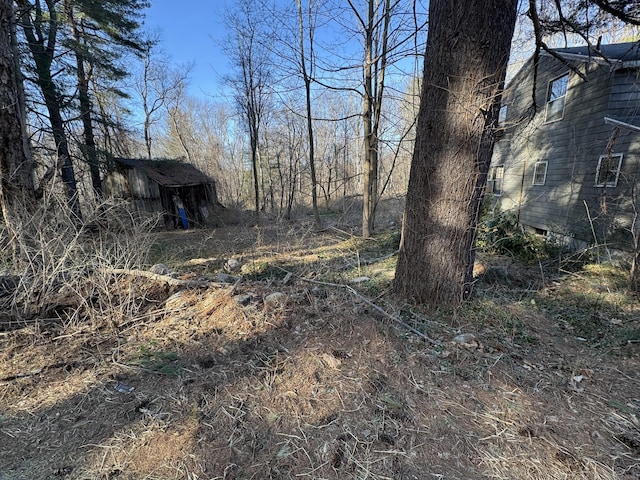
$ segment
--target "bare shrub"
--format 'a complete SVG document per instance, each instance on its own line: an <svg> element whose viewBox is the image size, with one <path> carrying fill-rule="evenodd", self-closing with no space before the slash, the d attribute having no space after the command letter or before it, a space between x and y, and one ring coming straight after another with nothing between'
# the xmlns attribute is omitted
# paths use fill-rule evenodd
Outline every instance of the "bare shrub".
<svg viewBox="0 0 640 480"><path fill-rule="evenodd" d="M11 328L28 322L57 321L66 326L87 321L101 321L105 318L133 314L139 301L132 289L125 295L109 295L116 279L113 269L138 268L145 263L151 243L149 234L159 222L159 216L142 217L129 211L121 205L105 203L94 207L81 223L68 208L65 199L53 193L46 197L34 214L22 213L4 232L4 243L11 244L14 254L10 264L6 266L6 276L17 279L12 293L0 298L0 307L9 312L9 318L1 321Z"/></svg>

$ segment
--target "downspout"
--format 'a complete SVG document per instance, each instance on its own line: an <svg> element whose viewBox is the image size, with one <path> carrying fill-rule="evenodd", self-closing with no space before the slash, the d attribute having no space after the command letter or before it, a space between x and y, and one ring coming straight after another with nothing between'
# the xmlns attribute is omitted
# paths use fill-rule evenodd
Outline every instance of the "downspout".
<svg viewBox="0 0 640 480"><path fill-rule="evenodd" d="M523 162L523 166L522 171L520 189L518 202L517 217L517 222L519 225L520 221L521 210L524 192L524 185L526 169L526 163L527 165L526 158Z"/></svg>

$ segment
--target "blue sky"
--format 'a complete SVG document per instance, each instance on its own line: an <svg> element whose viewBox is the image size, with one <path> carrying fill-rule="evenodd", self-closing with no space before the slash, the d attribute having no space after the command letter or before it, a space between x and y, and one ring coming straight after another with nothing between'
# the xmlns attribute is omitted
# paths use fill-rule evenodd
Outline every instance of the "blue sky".
<svg viewBox="0 0 640 480"><path fill-rule="evenodd" d="M229 62L221 48L227 34L224 20L225 6L233 7L236 0L185 0L181 3L174 0L150 0L152 6L146 11L145 29L152 32L157 31L160 35L162 49L167 53L169 61L174 65L186 64L193 61L195 65L190 77L189 94L200 97L212 96L219 97L225 88L221 79L229 70ZM339 42L347 41L349 33L346 29L357 29L357 24L345 1L344 17L340 20L348 27L324 24L322 30L316 32L316 42L324 39L329 47L333 40L348 32ZM350 48L345 44L334 46L338 50L322 51L321 43L316 43L316 53L330 56L335 54L338 61L342 54L357 60L361 49L357 42L361 40L356 35L354 52L346 52ZM412 59L401 63L410 73L413 63ZM424 14L426 1L418 2L419 11ZM395 69L390 69L387 73L390 81Z"/></svg>
<svg viewBox="0 0 640 480"><path fill-rule="evenodd" d="M145 28L150 31L158 31L161 37L162 48L168 55L171 62L176 65L195 62L195 67L191 75L189 92L197 96L215 95L220 85L220 77L225 73L228 63L219 46L225 36L223 16L225 0L184 0L180 2L173 0L151 0L151 6L146 12Z"/></svg>

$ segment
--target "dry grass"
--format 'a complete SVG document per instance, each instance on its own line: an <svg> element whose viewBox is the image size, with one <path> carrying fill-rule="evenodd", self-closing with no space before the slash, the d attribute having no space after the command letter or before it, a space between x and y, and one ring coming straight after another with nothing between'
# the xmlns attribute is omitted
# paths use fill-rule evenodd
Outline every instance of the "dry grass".
<svg viewBox="0 0 640 480"><path fill-rule="evenodd" d="M165 262L191 279L218 274L230 256L243 260L245 276L242 283L186 289L143 278L115 275L108 280L110 307L93 313L92 321L36 320L0 333L0 479L395 479L461 478L538 479L631 479L640 477L640 375L637 337L640 314L639 303L623 295L603 272L583 271L579 275L539 278L539 272L511 264L504 268L505 279L480 282L477 300L453 312L425 312L393 300L386 292L393 260L374 261L393 251L388 235L365 243L335 229L313 237L308 229L235 227L223 231L158 234L155 253L170 252ZM318 282L345 282L365 274L370 279L355 286L367 298L436 341L434 345L397 326L347 290ZM453 342L459 333L475 334L473 342ZM90 304L76 297L67 314ZM181 256L175 238L188 253Z"/></svg>

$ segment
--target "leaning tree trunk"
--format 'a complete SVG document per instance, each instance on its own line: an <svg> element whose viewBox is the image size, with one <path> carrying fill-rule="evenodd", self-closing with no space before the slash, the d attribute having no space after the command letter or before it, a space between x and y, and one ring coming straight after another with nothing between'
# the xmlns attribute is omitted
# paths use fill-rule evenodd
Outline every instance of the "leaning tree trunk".
<svg viewBox="0 0 640 480"><path fill-rule="evenodd" d="M401 296L432 305L457 305L470 296L472 288L472 274L475 255L474 245L479 212L494 144L494 131L516 17L518 0L431 0L429 10L429 28L425 58L422 94L406 203L402 240L396 272L395 291Z"/></svg>

